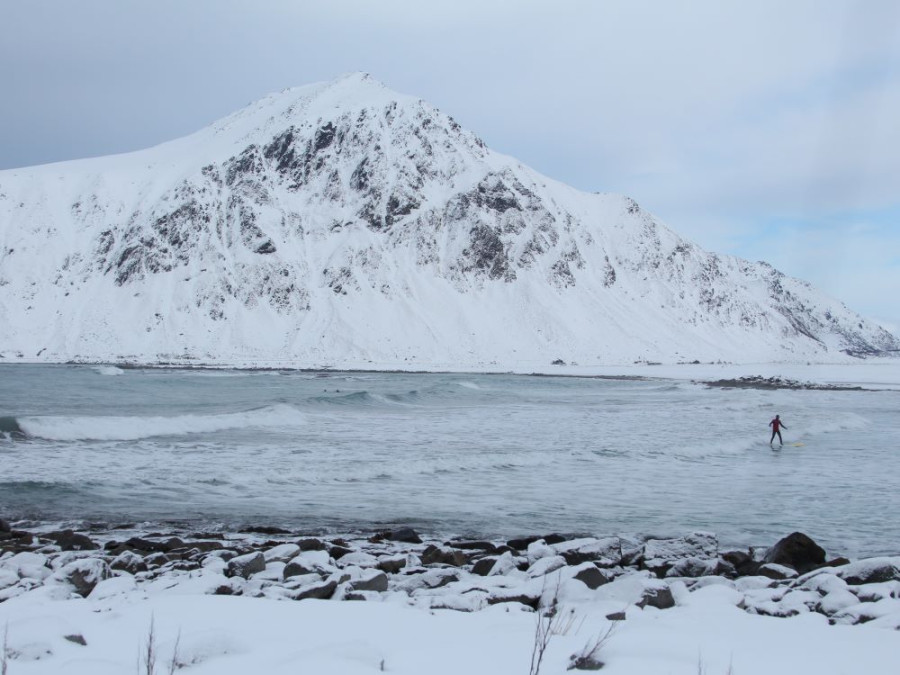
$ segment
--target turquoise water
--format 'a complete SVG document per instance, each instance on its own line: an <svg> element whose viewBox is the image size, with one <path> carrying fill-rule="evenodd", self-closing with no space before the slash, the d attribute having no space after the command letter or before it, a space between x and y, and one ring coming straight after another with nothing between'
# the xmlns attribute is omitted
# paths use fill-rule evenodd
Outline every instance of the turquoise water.
<svg viewBox="0 0 900 675"><path fill-rule="evenodd" d="M498 537L535 533L679 535L694 529L713 530L726 545L768 544L796 529L807 533L833 553L853 556L900 552L897 486L900 464L900 392L721 390L688 382L496 375L126 369L86 366L0 365L0 516L13 520L164 524L232 529L252 524L348 533L404 523L430 533ZM767 423L778 412L787 426L784 448L769 448Z"/></svg>

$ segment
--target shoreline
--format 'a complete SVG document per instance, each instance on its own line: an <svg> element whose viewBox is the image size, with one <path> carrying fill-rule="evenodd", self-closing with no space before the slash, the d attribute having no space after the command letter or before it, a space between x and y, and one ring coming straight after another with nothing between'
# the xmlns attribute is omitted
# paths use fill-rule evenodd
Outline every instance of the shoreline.
<svg viewBox="0 0 900 675"><path fill-rule="evenodd" d="M535 534L509 539L422 536L412 527L402 526L366 533L326 534L264 526L219 532L121 526L101 530L37 527L0 520L0 604L49 582L60 583L75 596L89 597L102 582L123 577L138 586L161 579L208 577L203 594L262 597L291 600L320 599L379 601L398 594L416 606L416 590L447 588L447 595L428 607L474 612L499 603L518 603L532 610L539 609L547 574L579 582L592 591L623 580L641 580L634 604L667 609L674 606L672 587L724 584L747 591L783 588L782 601L793 589L820 575L836 576L851 585L891 584L874 595L898 599L897 627L900 631L900 553L852 560L827 552L806 535L796 531L768 545L739 548L721 545L716 534L698 530L679 537L596 536L581 534ZM781 617L794 616L799 612L748 603L745 608L752 613ZM826 614L832 623L864 623L866 619L837 616L825 606L808 606L807 610ZM495 588L481 587L490 576L504 581ZM3 576L3 569L16 571L17 577Z"/></svg>
<svg viewBox="0 0 900 675"><path fill-rule="evenodd" d="M768 672L777 675L813 670L821 675L861 672L873 675L892 674L900 641L900 555L849 560L831 557L807 536L795 532L770 545L740 550L722 548L712 532L692 532L678 538L633 540L623 537L536 536L504 541L428 538L405 526L359 538L297 536L286 532L198 533L192 538L161 532L106 531L102 536L73 531L27 532L0 520L0 625L5 626L0 657L13 675L24 669L40 675L62 672L90 675L134 672L135 653L145 656L137 672L159 673L148 664L154 654L165 672L229 675L246 672L423 673L528 672L528 659L535 645L546 647L545 673L602 667L612 675ZM544 629L547 642L535 641Z"/></svg>
<svg viewBox="0 0 900 675"><path fill-rule="evenodd" d="M370 364L343 364L340 368L327 365L314 367L275 363L270 361L240 361L224 363L157 362L149 363L105 361L82 361L0 360L0 367L37 366L60 367L108 368L125 372L139 370L153 370L177 372L231 371L249 373L297 373L319 375L324 377L355 374L372 375L410 375L553 377L625 381L679 381L711 386L744 381L748 388L771 389L771 380L782 380L786 389L845 388L849 390L858 387L867 391L900 390L900 357L879 357L855 362L823 363L800 362L734 363L646 363L582 366L576 365L532 364L499 368L494 365L481 367L444 364L437 366L413 368L392 364L374 367ZM754 380L759 386L751 385Z"/></svg>

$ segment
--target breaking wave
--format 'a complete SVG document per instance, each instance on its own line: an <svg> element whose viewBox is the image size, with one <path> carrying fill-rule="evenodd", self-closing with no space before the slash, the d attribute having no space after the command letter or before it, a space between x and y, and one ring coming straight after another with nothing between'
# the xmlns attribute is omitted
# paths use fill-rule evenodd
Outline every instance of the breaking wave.
<svg viewBox="0 0 900 675"><path fill-rule="evenodd" d="M167 417L113 416L92 416L88 417L56 416L25 417L17 420L10 418L0 418L0 422L12 419L12 426L16 427L27 437L58 441L95 440L108 441L123 441L162 436L175 436L207 433L244 428L273 428L303 426L307 418L299 411L286 403L242 412L208 415L187 415Z"/></svg>

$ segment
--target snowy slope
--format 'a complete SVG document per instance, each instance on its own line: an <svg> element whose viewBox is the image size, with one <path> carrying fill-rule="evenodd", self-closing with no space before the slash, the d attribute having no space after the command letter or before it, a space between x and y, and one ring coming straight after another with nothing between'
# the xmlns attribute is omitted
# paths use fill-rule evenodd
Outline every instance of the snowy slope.
<svg viewBox="0 0 900 675"><path fill-rule="evenodd" d="M0 353L6 360L128 360L151 362L187 359L226 364L288 363L303 367L515 368L544 367L556 359L588 365L657 361L840 361L844 350L867 352L900 348L897 338L805 284L762 264L709 253L683 239L623 195L581 193L487 149L482 141L426 102L393 92L365 74L353 74L329 83L290 89L268 97L188 137L135 153L0 172Z"/></svg>

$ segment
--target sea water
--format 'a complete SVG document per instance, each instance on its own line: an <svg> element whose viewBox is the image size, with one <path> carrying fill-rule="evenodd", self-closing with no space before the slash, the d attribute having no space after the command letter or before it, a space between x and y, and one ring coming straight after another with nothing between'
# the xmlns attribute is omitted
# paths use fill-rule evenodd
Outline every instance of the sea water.
<svg viewBox="0 0 900 675"><path fill-rule="evenodd" d="M424 532L496 538L549 532L677 536L696 529L715 532L726 545L767 545L795 530L806 532L833 553L851 556L900 553L897 487L900 468L900 391L833 391L722 389L686 381L498 375L148 369L61 365L0 365L0 517L46 522L92 522L235 529L257 524L306 531L366 532L403 523ZM784 446L770 447L768 421L778 413L785 423Z"/></svg>

